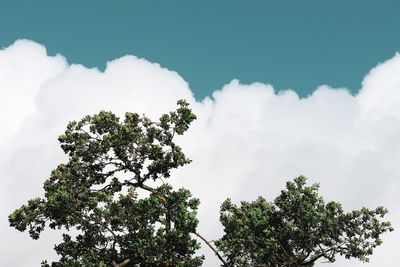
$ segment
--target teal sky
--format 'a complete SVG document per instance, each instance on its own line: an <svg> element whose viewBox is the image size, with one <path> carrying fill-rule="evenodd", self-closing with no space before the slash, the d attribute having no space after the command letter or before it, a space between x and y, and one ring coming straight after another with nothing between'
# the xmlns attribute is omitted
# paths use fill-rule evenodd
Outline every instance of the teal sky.
<svg viewBox="0 0 400 267"><path fill-rule="evenodd" d="M50 54L61 53L71 63L80 63L86 66L104 68L106 61L127 54L139 56L178 72L189 84L198 99L202 98L236 77L244 83L257 82L271 83L277 89L293 88L302 96L310 94L318 85L328 84L334 87L346 87L355 92L359 89L362 78L375 65L393 56L400 48L400 1L320 1L243 1L228 0L198 1L154 1L150 0L142 1L123 0L117 1L59 1L53 0L1 1L0 14L0 46L4 47L21 38L31 39L46 46Z"/></svg>

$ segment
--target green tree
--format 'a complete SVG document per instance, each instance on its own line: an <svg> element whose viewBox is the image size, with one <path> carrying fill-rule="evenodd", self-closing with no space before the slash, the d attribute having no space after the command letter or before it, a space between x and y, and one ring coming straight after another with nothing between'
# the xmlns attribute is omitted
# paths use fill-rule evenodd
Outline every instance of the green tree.
<svg viewBox="0 0 400 267"><path fill-rule="evenodd" d="M332 262L337 254L366 261L374 248L381 243L379 238L382 233L392 230L389 222L381 222L377 217L383 217L387 212L383 207L372 210L364 209L345 214L339 203L331 202L325 204L322 198L317 195L317 185L305 186L306 178L300 177L287 184L287 189L271 204L261 197L253 202L243 202L239 208L228 199L221 207L221 221L225 229L225 235L215 242L216 247L197 232L197 209L200 202L185 189L174 190L165 180L170 178L170 171L191 162L173 141L175 135L182 135L196 117L189 108L187 101L179 100L177 110L161 116L157 123L135 113L126 113L123 122L112 113L103 111L93 116L87 116L79 121L70 122L64 134L59 137L61 147L69 157L67 163L58 165L44 184L45 197L32 199L8 216L10 225L20 231L27 230L33 239L37 239L46 227L63 230L63 241L54 248L60 257L58 261L50 263L43 261L41 267L100 267L104 266L133 267L201 266L204 258L196 253L200 246L194 237L202 239L209 248L213 250L223 266L266 266L277 267L312 266L317 259L324 258Z"/></svg>
<svg viewBox="0 0 400 267"><path fill-rule="evenodd" d="M21 231L28 230L31 237L37 239L47 225L51 228L76 229L79 233L74 237L67 233L63 235L63 242L55 247L56 252L61 256L60 260L50 265L55 267L94 266L200 266L203 260L202 256L194 255L200 244L192 238L191 233L195 233L198 222L195 214L200 201L192 197L188 190L182 189L175 191L167 183L154 188L145 183L169 178L171 170L191 162L173 141L175 134L181 135L188 129L189 125L196 117L188 107L188 103L181 99L177 110L161 117L158 122L152 122L149 118L133 113L126 113L124 121L120 122L118 117L112 113L103 111L93 116L87 116L78 122L74 121L68 124L66 132L59 137L61 147L69 157L67 164L60 164L51 174L44 184L45 198L35 198L9 215L10 225ZM143 197L138 197L139 189L149 193ZM46 261L41 266L50 266Z"/></svg>
<svg viewBox="0 0 400 267"><path fill-rule="evenodd" d="M239 207L229 199L222 204L220 219L224 227L225 233L223 237L216 242L218 249L223 252L228 266L253 267L259 266L270 267L282 267L311 266L319 259L323 258L329 262L334 262L337 255L342 255L346 258L356 258L364 262L369 260L368 256L372 254L374 248L382 243L380 237L382 233L393 230L389 222L380 221L388 211L382 207L371 210L365 208L347 213L343 211L341 204L336 202L326 202L318 194L318 184L306 186L306 177L300 176L292 182L287 182L286 189L272 202L267 202L262 196L252 202L242 202Z"/></svg>

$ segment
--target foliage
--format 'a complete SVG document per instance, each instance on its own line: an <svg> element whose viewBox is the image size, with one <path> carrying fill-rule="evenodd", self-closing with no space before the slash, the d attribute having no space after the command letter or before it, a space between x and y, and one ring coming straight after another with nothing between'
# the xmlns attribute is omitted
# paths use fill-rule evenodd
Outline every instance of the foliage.
<svg viewBox="0 0 400 267"><path fill-rule="evenodd" d="M271 203L260 197L252 202L244 202L238 207L229 199L222 204L220 219L224 227L225 233L223 237L215 243L223 253L229 266L266 266L270 267L281 266L293 267L298 266L313 266L318 259L323 258L330 262L334 262L336 255L342 255L348 258L356 258L362 261L367 262L375 247L381 244L380 234L393 230L389 222L381 222L380 220L388 211L381 206L373 210L369 210L365 208L347 213L343 211L341 204L334 202L326 203L318 194L318 185L306 186L306 177L300 176L292 182L288 182L284 191Z"/></svg>
<svg viewBox="0 0 400 267"><path fill-rule="evenodd" d="M163 115L156 124L146 117L133 113L126 113L123 123L113 113L103 111L93 116L87 116L78 122L69 123L66 132L59 137L62 149L69 155L68 163L59 165L44 184L45 197L30 200L27 204L16 210L9 216L10 225L21 231L28 230L31 237L37 239L47 225L51 228L77 229L79 233L75 238L68 234L63 234L63 242L54 248L61 257L60 261L50 264L55 267L68 266L118 266L119 262L127 266L200 266L203 258L194 254L200 245L190 236L199 224L195 214L200 201L193 198L188 190L183 189L173 191L171 186L165 184L154 189L144 183L150 180L158 180L168 178L171 170L190 162L173 140L174 134L183 134L195 117L184 100L180 100L176 111ZM150 195L142 198L138 197L137 188L149 191ZM50 266L45 261L42 266Z"/></svg>
<svg viewBox="0 0 400 267"><path fill-rule="evenodd" d="M271 203L260 197L255 202L244 202L238 207L228 199L222 205L220 218L226 233L215 245L196 232L198 221L196 217L199 200L192 197L187 189L175 190L163 180L170 178L170 171L191 162L173 141L174 136L183 134L196 117L189 108L187 101L179 100L177 110L161 116L157 123L135 113L126 113L123 122L111 112L102 111L98 114L69 123L65 132L59 138L63 150L69 157L68 162L58 165L44 184L45 197L32 199L9 215L10 225L20 231L28 231L32 239L37 239L46 227L63 230L63 241L54 247L61 259L51 263L42 261L42 267L103 267L107 266L122 267L162 267L173 266L190 267L201 266L204 257L196 254L200 246L193 235L203 240L208 247L213 250L223 266L261 266L276 267L313 266L316 260L324 258L333 263L337 254L367 262L374 248L381 244L380 235L392 229L389 222L380 222L387 211L381 207L374 210L363 209L346 214L339 203L333 202L326 203L317 193L318 185L306 186L306 178L300 177L287 184L287 188Z"/></svg>

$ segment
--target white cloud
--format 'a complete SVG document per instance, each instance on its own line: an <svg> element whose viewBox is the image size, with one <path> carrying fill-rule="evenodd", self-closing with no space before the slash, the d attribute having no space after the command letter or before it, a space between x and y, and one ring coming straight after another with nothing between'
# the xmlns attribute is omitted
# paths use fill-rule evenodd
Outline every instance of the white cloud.
<svg viewBox="0 0 400 267"><path fill-rule="evenodd" d="M26 40L21 40L16 42L11 46L6 49L0 51L0 119L3 124L2 130L0 132L0 145L4 144L13 134L15 134L25 118L34 112L33 98L38 92L41 86L55 76L65 70L66 66L66 62L62 56L47 57L45 48L36 43ZM32 49L25 49L30 46Z"/></svg>
<svg viewBox="0 0 400 267"><path fill-rule="evenodd" d="M28 199L41 193L41 186L52 168L64 158L55 139L69 121L105 108L121 114L126 111L145 113L153 117L174 109L176 100L183 97L189 100L198 118L186 135L178 139L192 160L192 164L176 172L175 184L188 187L202 202L200 213L200 229L208 238L216 238L220 233L218 218L219 205L228 196L236 200L251 200L262 194L272 201L287 180L302 174L321 184L321 193L328 199L342 201L347 208L359 208L364 205L372 208L382 204L390 209L390 219L394 221L396 228L400 228L399 212L400 146L400 54L373 69L365 78L359 93L355 97L343 89L335 89L322 85L309 97L301 100L294 91L276 93L271 85L257 83L246 86L235 80L201 102L196 102L186 82L176 73L142 59L128 56L109 62L104 72L79 65L68 65L61 56L49 57L42 46L30 41L20 41L0 51L0 92L2 128L0 135L0 177L3 185L0 189L1 202L0 211L0 234L5 241L0 247L0 257L6 266L11 265L19 267L37 266L41 259L47 258L54 239L53 234L46 234L44 240L30 241L26 234L20 234L7 226L6 215ZM400 264L397 241L400 236L397 231L386 236L384 243L372 257L370 266L396 266ZM339 260L335 266L358 266L359 262ZM205 266L216 266L217 262L210 252ZM19 256L23 249L24 257Z"/></svg>

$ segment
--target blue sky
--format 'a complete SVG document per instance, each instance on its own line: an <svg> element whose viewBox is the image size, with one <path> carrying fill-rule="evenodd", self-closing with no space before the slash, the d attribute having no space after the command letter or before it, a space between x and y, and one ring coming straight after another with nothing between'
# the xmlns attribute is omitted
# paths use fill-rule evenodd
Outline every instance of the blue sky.
<svg viewBox="0 0 400 267"><path fill-rule="evenodd" d="M277 89L293 88L302 96L310 94L318 85L328 84L334 87L346 87L355 93L360 87L363 76L376 64L393 56L400 49L399 20L400 1L394 1L240 1L235 0L223 1L58 1L41 0L37 1L2 1L0 11L0 46L5 47L20 38L27 38L45 45L50 54L59 53L64 55L70 63L78 63L103 69L107 61L126 54L134 54L178 72L188 82L196 97L200 99L218 89L224 84L235 78L245 83L258 82L270 83Z"/></svg>

